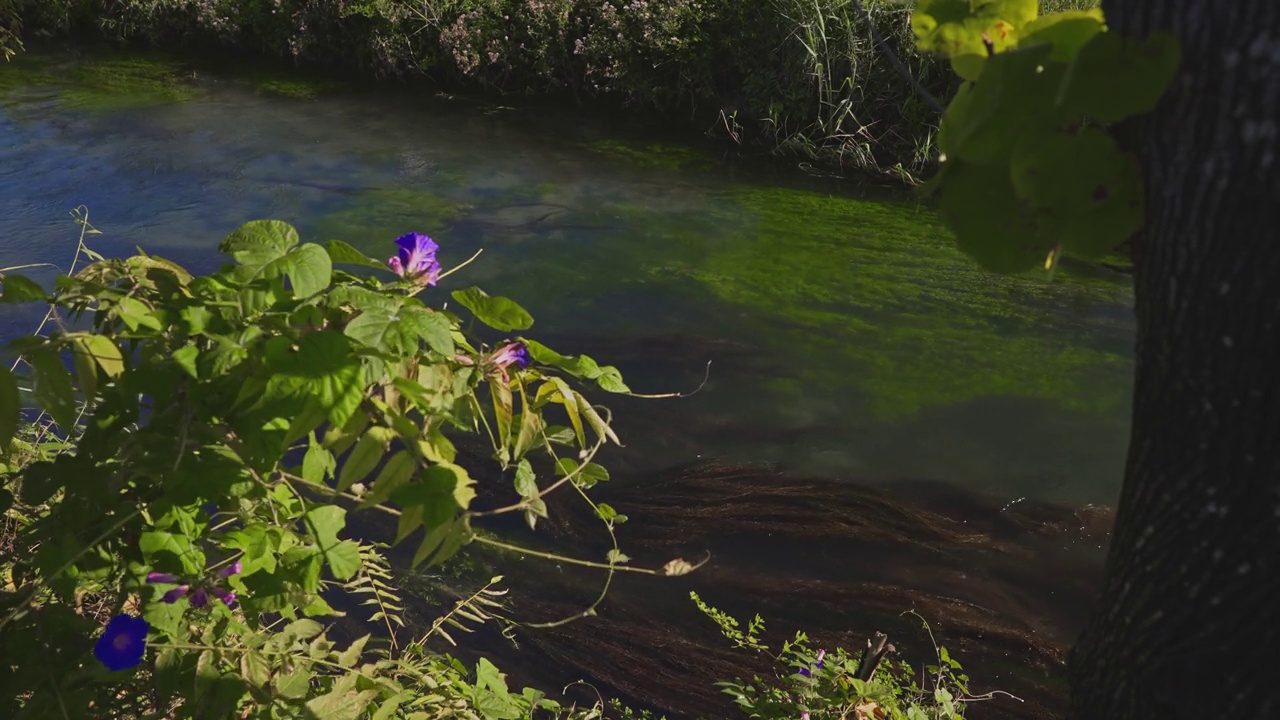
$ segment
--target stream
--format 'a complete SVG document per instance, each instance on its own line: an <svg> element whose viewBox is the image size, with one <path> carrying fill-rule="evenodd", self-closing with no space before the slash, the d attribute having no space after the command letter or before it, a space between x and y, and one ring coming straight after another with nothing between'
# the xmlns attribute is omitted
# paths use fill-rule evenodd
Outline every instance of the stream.
<svg viewBox="0 0 1280 720"><path fill-rule="evenodd" d="M433 293L474 285L518 300L537 320L528 335L567 353L584 352L618 367L638 393L699 392L672 400L598 399L613 407L625 448L606 458L619 493L645 503L643 483L696 461L755 468L745 488L803 481L831 493L831 502L865 502L862 486L974 527L993 543L988 553L948 554L952 566L899 555L880 583L919 583L918 591L961 598L951 574L979 571L964 563L1025 563L1029 553L1051 552L1087 580L1099 556L1099 532L1075 532L1070 510L1115 503L1122 477L1131 393L1132 297L1128 276L1105 269L1065 265L1051 278L988 275L959 253L935 215L902 191L806 175L790 166L726 153L724 146L663 132L624 115L531 103L497 104L399 87L370 88L255 69L210 71L149 55L24 55L0 69L0 266L47 262L67 270L79 231L67 212L84 205L95 229L87 244L108 257L141 248L201 272L219 266L219 240L247 219L273 218L295 223L306 241L341 239L378 258L393 254L392 239L409 231L427 232L439 243L445 268L484 252ZM1068 598L1045 633L1067 643L1091 589L992 570L1029 618L1052 596ZM729 568L789 567L797 550L771 558L749 523L717 540L673 527L668 535L713 546ZM33 331L40 309L2 306L0 336ZM813 582L836 582L840 551L806 560ZM1075 541L1038 531L1052 516ZM996 526L1025 504L1026 525ZM48 284L54 270L25 272Z"/></svg>

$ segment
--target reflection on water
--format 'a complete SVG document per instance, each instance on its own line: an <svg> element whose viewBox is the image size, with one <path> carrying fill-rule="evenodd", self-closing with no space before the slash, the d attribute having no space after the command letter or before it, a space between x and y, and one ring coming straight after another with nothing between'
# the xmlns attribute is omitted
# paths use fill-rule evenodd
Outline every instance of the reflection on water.
<svg viewBox="0 0 1280 720"><path fill-rule="evenodd" d="M310 240L344 239L375 255L389 254L391 238L413 229L439 239L446 266L484 247L482 258L449 281L477 285L517 298L538 318L532 336L556 337L562 350L587 349L619 364L639 391L683 390L698 386L711 359L710 379L700 394L682 400L615 403L635 467L663 467L698 456L776 462L819 477L942 479L1005 497L1110 503L1118 489L1126 432L1129 387L1130 297L1124 279L1060 274L1054 283L988 276L956 253L933 216L912 203L858 196L845 185L808 183L721 161L700 149L652 142L601 116L585 118L543 108L491 109L458 99L425 99L389 92L272 93L260 84L138 59L104 64L29 59L0 69L0 199L0 264L67 263L75 232L66 211L83 203L103 235L90 241L103 254L123 254L139 246L203 271L217 266L216 241L246 219L272 217L294 222ZM0 327L7 336L25 329L26 315L6 308Z"/></svg>

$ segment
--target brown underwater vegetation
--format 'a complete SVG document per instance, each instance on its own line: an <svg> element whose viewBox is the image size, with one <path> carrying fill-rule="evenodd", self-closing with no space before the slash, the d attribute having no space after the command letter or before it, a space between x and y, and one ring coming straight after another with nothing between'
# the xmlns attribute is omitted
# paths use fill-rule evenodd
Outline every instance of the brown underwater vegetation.
<svg viewBox="0 0 1280 720"><path fill-rule="evenodd" d="M1047 718L1060 716L1066 697L1064 666L1067 650L1085 620L1100 578L1112 512L1098 507L1070 508L982 496L936 480L901 480L881 487L855 481L798 477L766 465L705 462L654 472L618 471L631 465L620 451L613 478L592 495L630 517L617 531L620 544L636 566L657 567L678 556L695 562L710 553L710 562L689 576L670 578L618 573L596 615L551 628L518 628L514 644L490 626L469 637L460 656L471 661L483 654L508 673L512 682L553 691L580 680L567 694L582 703L612 697L674 717L740 717L714 682L770 671L758 656L732 648L689 599L690 590L737 618L761 614L768 622L767 640L775 647L797 630L805 630L818 646L862 648L875 631L888 633L902 657L919 667L933 659L933 648L919 618L927 620L936 639L964 664L974 695L999 690L1016 695L1022 702L1002 696L970 707L970 718ZM434 579L436 591L411 607L426 621L441 613L449 595L462 595L500 571L511 590L509 616L526 623L553 621L578 614L597 598L605 573L496 551L472 544L450 571ZM481 525L512 543L601 562L611 545L607 534L582 501L564 492L550 502L550 516L531 533L519 517ZM474 508L493 507L513 501L509 483L481 479ZM671 418L663 413L646 418L618 411L632 419L630 433L658 432ZM388 541L392 528L366 516L359 531ZM473 449L467 467L492 466L480 449ZM393 560L406 563L412 547L394 550Z"/></svg>

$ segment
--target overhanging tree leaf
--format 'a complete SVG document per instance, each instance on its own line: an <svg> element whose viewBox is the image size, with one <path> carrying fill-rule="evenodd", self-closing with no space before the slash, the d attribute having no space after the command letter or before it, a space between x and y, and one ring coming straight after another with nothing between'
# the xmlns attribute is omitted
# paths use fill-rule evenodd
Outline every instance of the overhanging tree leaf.
<svg viewBox="0 0 1280 720"><path fill-rule="evenodd" d="M1112 123L1153 109L1177 71L1181 58L1181 48L1169 33L1157 32L1145 39L1125 38L1115 32L1100 32L1081 47L1061 84L1059 102L1067 111L1107 123Z"/></svg>
<svg viewBox="0 0 1280 720"><path fill-rule="evenodd" d="M1049 252L1051 244L1042 239L1039 222L1034 213L1024 206L1016 194L1006 165L982 165L957 161L947 162L946 176L938 195L939 211L956 237L957 245L985 268L998 272L1013 273L1028 270L1042 262Z"/></svg>

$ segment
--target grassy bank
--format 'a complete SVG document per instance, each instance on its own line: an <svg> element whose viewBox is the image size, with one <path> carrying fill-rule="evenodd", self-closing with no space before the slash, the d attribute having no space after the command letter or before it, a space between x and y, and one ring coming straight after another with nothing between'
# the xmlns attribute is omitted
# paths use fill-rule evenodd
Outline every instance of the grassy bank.
<svg viewBox="0 0 1280 720"><path fill-rule="evenodd" d="M426 78L447 88L604 100L683 121L742 144L775 149L834 166L916 171L928 165L936 113L912 86L916 84L944 98L951 82L949 68L911 51L908 7L874 0L861 4L847 0L614 0L593 3L583 0L0 0L0 24L27 42L72 37L167 46L222 48L358 69L381 76ZM891 54L901 61L896 69L886 58Z"/></svg>

